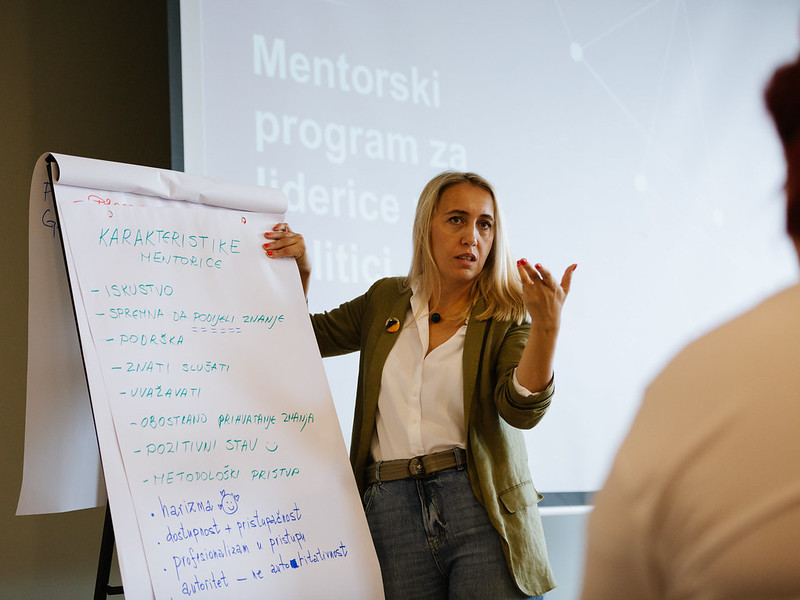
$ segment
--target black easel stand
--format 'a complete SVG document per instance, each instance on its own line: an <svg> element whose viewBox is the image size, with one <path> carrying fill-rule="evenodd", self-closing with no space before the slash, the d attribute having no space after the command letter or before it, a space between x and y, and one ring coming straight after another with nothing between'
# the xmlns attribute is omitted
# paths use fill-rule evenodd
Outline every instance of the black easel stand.
<svg viewBox="0 0 800 600"><path fill-rule="evenodd" d="M104 526L102 537L96 582L94 600L104 600L111 595L118 595L123 594L123 586L109 586L109 580L114 549L115 542L112 522L111 517L110 508L107 503L106 508Z"/></svg>

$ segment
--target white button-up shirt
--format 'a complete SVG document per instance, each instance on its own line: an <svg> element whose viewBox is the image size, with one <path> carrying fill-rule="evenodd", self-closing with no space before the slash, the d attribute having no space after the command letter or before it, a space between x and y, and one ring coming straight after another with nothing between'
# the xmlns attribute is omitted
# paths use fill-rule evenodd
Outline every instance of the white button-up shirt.
<svg viewBox="0 0 800 600"><path fill-rule="evenodd" d="M426 303L415 292L411 298L411 306L397 340L386 361L382 375L375 429L370 448L375 461L411 458L457 447L466 448L463 390L463 363L462 358L467 325L460 327L451 338L428 353L429 335L429 311ZM520 393L527 395L531 393L518 384L515 373L513 379Z"/></svg>

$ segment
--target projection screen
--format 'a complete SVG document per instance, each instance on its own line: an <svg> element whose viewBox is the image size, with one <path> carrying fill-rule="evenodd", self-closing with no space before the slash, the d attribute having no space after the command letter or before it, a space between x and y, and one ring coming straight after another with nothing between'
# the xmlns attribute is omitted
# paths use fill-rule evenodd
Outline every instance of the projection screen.
<svg viewBox="0 0 800 600"><path fill-rule="evenodd" d="M796 279L796 260L783 230L783 158L762 103L763 86L776 66L797 54L798 4L795 0L612 0L442 1L186 0L180 2L180 57L182 114L174 143L182 147L185 172L283 189L289 200L288 222L306 237L314 268L308 306L314 312L331 308L362 293L376 278L408 272L413 208L427 179L445 169L470 170L486 176L497 189L515 257L541 263L559 276L571 262L578 265L564 313L556 360L556 398L544 421L526 435L534 481L550 503L580 504L600 485L649 381L685 343ZM351 428L357 356L324 360L346 442Z"/></svg>

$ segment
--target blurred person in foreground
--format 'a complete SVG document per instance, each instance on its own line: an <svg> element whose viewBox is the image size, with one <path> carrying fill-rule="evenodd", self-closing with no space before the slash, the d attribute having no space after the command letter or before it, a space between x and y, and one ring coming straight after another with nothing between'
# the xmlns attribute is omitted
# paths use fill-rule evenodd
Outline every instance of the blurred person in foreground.
<svg viewBox="0 0 800 600"><path fill-rule="evenodd" d="M589 520L583 599L739 599L800 598L800 308L800 285L793 285L685 348L649 386L639 411L621 448ZM788 232L800 255L800 61L778 68L765 90L765 102L780 137L787 165L786 191ZM750 274L741 273L745 285Z"/></svg>

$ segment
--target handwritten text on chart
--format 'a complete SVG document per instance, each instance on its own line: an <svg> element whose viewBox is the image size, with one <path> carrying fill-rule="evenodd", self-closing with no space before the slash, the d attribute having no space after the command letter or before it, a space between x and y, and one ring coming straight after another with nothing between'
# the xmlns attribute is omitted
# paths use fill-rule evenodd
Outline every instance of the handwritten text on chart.
<svg viewBox="0 0 800 600"><path fill-rule="evenodd" d="M264 597L266 590L281 597L324 580L357 581L369 537L340 434L321 363L305 360L305 353L318 354L293 263L266 260L258 242L276 221L265 215L231 215L217 209L143 210L111 194L99 193L68 203L60 198L59 211L75 261L93 349L104 377L89 383L104 388L96 397L107 399L133 505L136 532L140 535L153 591L160 598ZM292 575L310 568L319 570L317 576Z"/></svg>
<svg viewBox="0 0 800 600"><path fill-rule="evenodd" d="M149 516L162 524L159 545L165 545L171 555L170 565L162 567L163 573L171 573L182 594L188 596L220 587L229 587L299 569L348 556L348 544L337 538L336 543L324 545L315 544L305 525L305 514L297 502L287 506L271 510L252 509L242 512L240 495L228 488L219 490L219 497L184 498L173 502L157 497L158 505ZM252 563L249 572L231 576L237 569L235 559L243 555L263 555L262 564Z"/></svg>

